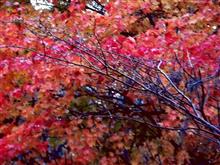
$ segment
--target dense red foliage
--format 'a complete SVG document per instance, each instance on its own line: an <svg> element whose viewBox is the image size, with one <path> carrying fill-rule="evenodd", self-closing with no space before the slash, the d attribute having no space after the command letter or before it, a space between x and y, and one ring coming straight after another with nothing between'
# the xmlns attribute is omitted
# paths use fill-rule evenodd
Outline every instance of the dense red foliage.
<svg viewBox="0 0 220 165"><path fill-rule="evenodd" d="M220 3L215 0L125 0L98 1L103 5L102 11L92 11L88 6L94 1L78 0L72 0L65 6L61 6L58 0L54 1L55 7L50 11L35 11L28 1L9 1L5 0L0 2L0 127L0 163L5 164L12 164L16 162L23 164L101 164L105 165L118 164L220 164L220 92L219 79L220 67L220 35L219 31L220 23Z"/></svg>

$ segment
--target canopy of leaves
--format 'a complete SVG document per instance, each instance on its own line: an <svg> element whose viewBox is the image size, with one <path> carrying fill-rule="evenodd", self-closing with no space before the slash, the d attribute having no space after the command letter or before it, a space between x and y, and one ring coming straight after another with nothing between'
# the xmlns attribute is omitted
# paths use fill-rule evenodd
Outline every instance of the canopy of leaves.
<svg viewBox="0 0 220 165"><path fill-rule="evenodd" d="M0 148L0 162L4 164L98 164L108 165L119 164L220 164L220 77L220 31L220 3L215 0L146 0L71 0L67 1L53 0L51 10L35 10L29 1L9 0L1 0L0 5Z"/></svg>

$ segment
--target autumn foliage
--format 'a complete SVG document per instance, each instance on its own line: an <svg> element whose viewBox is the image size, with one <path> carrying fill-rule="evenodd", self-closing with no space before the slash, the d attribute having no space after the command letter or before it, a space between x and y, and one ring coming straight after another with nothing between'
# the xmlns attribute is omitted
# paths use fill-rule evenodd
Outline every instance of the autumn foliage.
<svg viewBox="0 0 220 165"><path fill-rule="evenodd" d="M2 0L0 4L0 158L1 164L98 164L105 165L126 164L130 165L149 164L181 165L190 164L206 164L215 165L220 164L220 33L220 3L216 0L103 0L99 1L87 0L71 0L61 4L61 0L55 0L52 10L36 11L28 1L18 1Z"/></svg>

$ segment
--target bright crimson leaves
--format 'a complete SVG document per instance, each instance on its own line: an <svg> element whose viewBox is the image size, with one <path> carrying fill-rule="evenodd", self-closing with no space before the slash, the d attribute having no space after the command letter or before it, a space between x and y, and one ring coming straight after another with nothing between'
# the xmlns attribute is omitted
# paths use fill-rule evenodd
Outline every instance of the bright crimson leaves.
<svg viewBox="0 0 220 165"><path fill-rule="evenodd" d="M71 1L62 6L61 1L56 1L53 11L34 11L30 4L18 1L14 3L7 1L1 2L0 19L0 80L0 147L1 152L0 161L6 163L32 164L36 163L61 164L87 164L91 163L110 164L172 164L218 164L219 160L218 144L219 134L219 49L219 2L209 0L205 1L164 0L142 1L114 1Z"/></svg>

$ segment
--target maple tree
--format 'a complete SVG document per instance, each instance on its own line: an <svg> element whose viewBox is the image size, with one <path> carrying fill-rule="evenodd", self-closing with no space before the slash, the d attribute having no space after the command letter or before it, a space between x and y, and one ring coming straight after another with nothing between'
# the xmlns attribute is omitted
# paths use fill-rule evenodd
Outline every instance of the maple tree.
<svg viewBox="0 0 220 165"><path fill-rule="evenodd" d="M215 0L138 0L134 1L122 0L70 0L66 1L56 0L50 10L35 11L29 1L15 1L5 0L0 2L0 80L0 163L39 164L45 163L52 164L179 164L220 164L219 148L220 144L220 85L220 44L219 23L220 3Z"/></svg>

